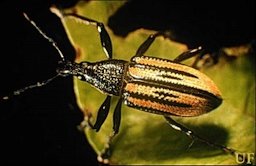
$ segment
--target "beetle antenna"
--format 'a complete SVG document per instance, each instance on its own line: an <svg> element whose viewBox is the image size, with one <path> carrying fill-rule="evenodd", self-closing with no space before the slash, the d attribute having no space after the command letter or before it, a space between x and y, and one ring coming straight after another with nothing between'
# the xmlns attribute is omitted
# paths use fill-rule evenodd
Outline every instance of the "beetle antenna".
<svg viewBox="0 0 256 166"><path fill-rule="evenodd" d="M39 82L36 83L25 87L12 92L11 94L0 98L0 100L7 100L11 98L13 96L17 96L26 91L30 89L31 89L44 86L52 81L59 76L61 76L62 75L58 73L52 77L46 80ZM57 51L59 53L60 57L63 62L65 61L65 59L62 53L54 40L46 35L36 24L33 20L30 19L26 13L23 13L23 14L27 21L29 21L34 28L46 39L50 42Z"/></svg>
<svg viewBox="0 0 256 166"><path fill-rule="evenodd" d="M27 21L29 21L43 37L49 41L57 51L59 54L63 62L64 60L65 62L65 59L62 53L54 40L46 35L36 24L33 20L30 19L26 13L23 13L23 14Z"/></svg>
<svg viewBox="0 0 256 166"><path fill-rule="evenodd" d="M31 89L44 86L52 81L58 77L61 76L59 73L54 76L48 79L41 82L38 82L36 83L25 87L12 92L10 95L2 97L1 99L0 97L0 100L7 100L11 98L13 96L17 96L26 91L30 89Z"/></svg>

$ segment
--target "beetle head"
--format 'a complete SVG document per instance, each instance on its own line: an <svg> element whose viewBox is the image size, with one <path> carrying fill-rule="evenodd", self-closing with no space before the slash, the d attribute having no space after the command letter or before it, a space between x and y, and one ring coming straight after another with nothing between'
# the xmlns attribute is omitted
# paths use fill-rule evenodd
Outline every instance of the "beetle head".
<svg viewBox="0 0 256 166"><path fill-rule="evenodd" d="M73 70L74 72L74 64L69 61L60 61L58 62L59 66L56 70L57 73L64 77L69 76L67 75L72 75L74 74Z"/></svg>

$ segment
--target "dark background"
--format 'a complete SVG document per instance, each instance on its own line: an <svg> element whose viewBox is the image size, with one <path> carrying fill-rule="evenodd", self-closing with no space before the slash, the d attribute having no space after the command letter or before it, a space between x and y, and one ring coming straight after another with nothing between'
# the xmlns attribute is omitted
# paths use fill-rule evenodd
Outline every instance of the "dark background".
<svg viewBox="0 0 256 166"><path fill-rule="evenodd" d="M83 119L83 115L76 105L73 89L72 77L60 78L46 86L28 91L7 101L0 101L0 165L13 164L49 164L96 165L96 155L88 144L85 135L79 132L76 127ZM190 47L196 47L201 45L209 51L214 52L223 46L237 45L250 42L255 42L255 15L254 0L228 2L224 5L223 2L209 1L202 2L198 1L177 1L155 1L139 2L132 1L127 5L118 10L116 15L111 17L108 24L117 35L126 36L129 32L142 27L155 30L165 30L169 29L173 30L176 34L171 38L177 41L185 43ZM72 1L48 1L44 0L40 1L17 1L1 1L1 20L1 52L0 69L1 73L0 90L0 96L3 96L17 89L51 77L55 74L59 57L56 51L23 17L22 12L26 12L41 28L46 34L54 39L64 54L66 59L70 60L74 59L75 53L68 40L64 30L60 21L54 14L50 13L49 8L51 4L56 4L63 7L71 6L76 2Z"/></svg>
<svg viewBox="0 0 256 166"><path fill-rule="evenodd" d="M96 155L87 142L85 135L77 130L76 126L83 120L83 115L76 105L73 89L72 77L67 78L61 78L44 87L35 89L14 97L7 101L0 101L0 165L13 164L25 165L28 164L43 165L50 164L97 165ZM67 59L74 60L75 52L71 46L60 21L54 14L50 13L49 8L52 3L57 3L59 2L41 1L1 1L1 50L1 77L0 96L8 94L12 91L48 78L54 75L57 63L60 59L56 51L31 25L23 16L22 12L26 12L41 28L44 32L55 40ZM63 5L73 5L65 3Z"/></svg>

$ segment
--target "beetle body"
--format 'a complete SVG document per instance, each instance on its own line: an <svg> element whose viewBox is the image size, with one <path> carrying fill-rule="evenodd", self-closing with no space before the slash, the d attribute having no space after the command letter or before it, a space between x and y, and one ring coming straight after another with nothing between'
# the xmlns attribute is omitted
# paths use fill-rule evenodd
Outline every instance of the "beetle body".
<svg viewBox="0 0 256 166"><path fill-rule="evenodd" d="M109 95L121 96L125 105L141 110L153 113L165 115L190 116L196 116L210 111L219 106L222 101L220 92L215 84L205 75L197 70L182 64L176 63L169 60L154 57L144 56L136 57L135 55L130 62L121 60L111 59L93 63L86 62L76 63L75 64L67 63L63 69L58 69L58 72L63 73L68 73L78 77L80 79L89 83L102 92Z"/></svg>
<svg viewBox="0 0 256 166"><path fill-rule="evenodd" d="M156 37L167 35L163 32L158 32L149 36L139 47L134 56L128 61L112 59L112 46L110 38L103 24L97 21L84 17L78 15L74 13L63 13L54 8L51 10L61 18L73 18L86 24L96 26L100 36L102 47L108 59L97 62L87 62L75 63L66 61L60 50L52 39L45 35L35 23L24 14L25 18L55 47L61 57L60 66L57 70L57 74L51 78L36 84L14 91L12 95L18 95L26 90L45 85L59 76L65 76L72 75L90 84L107 96L98 111L96 122L92 126L90 113L85 114L85 121L81 123L81 127L85 127L89 126L98 132L108 115L111 103L111 96L118 96L119 98L113 114L113 130L101 154L99 154L98 159L100 162L107 163L108 159L111 155L110 149L110 145L115 135L119 132L119 128L121 123L121 109L122 103L130 107L147 112L163 115L168 124L174 129L181 131L194 140L198 140L212 146L220 149L233 155L235 154L235 150L219 144L214 143L202 138L189 129L178 123L170 117L173 115L186 117L197 116L208 112L219 106L222 102L221 94L214 82L204 74L193 68L179 63L202 52L202 48L200 47L186 51L178 56L173 60L163 59L144 55ZM9 99L10 96L6 96L2 99Z"/></svg>

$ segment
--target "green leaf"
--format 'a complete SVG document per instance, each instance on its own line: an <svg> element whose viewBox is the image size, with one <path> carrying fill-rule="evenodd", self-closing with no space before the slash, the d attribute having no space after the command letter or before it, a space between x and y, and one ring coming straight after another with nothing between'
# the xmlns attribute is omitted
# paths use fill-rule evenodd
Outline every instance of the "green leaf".
<svg viewBox="0 0 256 166"><path fill-rule="evenodd" d="M237 56L233 61L221 57L218 64L208 68L204 68L202 72L207 74L217 85L221 90L224 100L222 105L210 113L198 117L188 118L183 118L175 117L175 119L194 131L199 135L206 138L211 141L231 147L239 151L249 153L255 152L255 105L254 101L255 97L255 69L250 56ZM214 164L237 164L234 157L200 142L195 142L192 147L188 149L191 141L187 136L169 127L162 116L148 113L122 105L122 119L120 131L114 140L113 145L113 153L110 159L110 164ZM77 62L86 61L99 61L107 58L101 48L99 36L95 27L77 23L73 20L65 19L63 22L72 43L79 53L76 60ZM153 31L142 29L130 33L125 39L114 35L110 29L106 27L112 40L113 46L113 54L115 59L123 59L129 61L140 45ZM124 1L91 1L86 3L82 2L78 3L74 8L69 10L74 10L79 14L97 20L106 24L108 19L120 6L124 4ZM96 120L97 111L104 100L106 96L90 86L86 83L74 78L74 87L77 98L78 105L84 113L91 113ZM188 48L185 45L162 38L158 38L146 54L161 57L168 59L173 59ZM112 114L118 98L114 98L109 116L98 133L90 129L85 130L86 135L91 145L98 154L101 152L109 136L112 132Z"/></svg>

